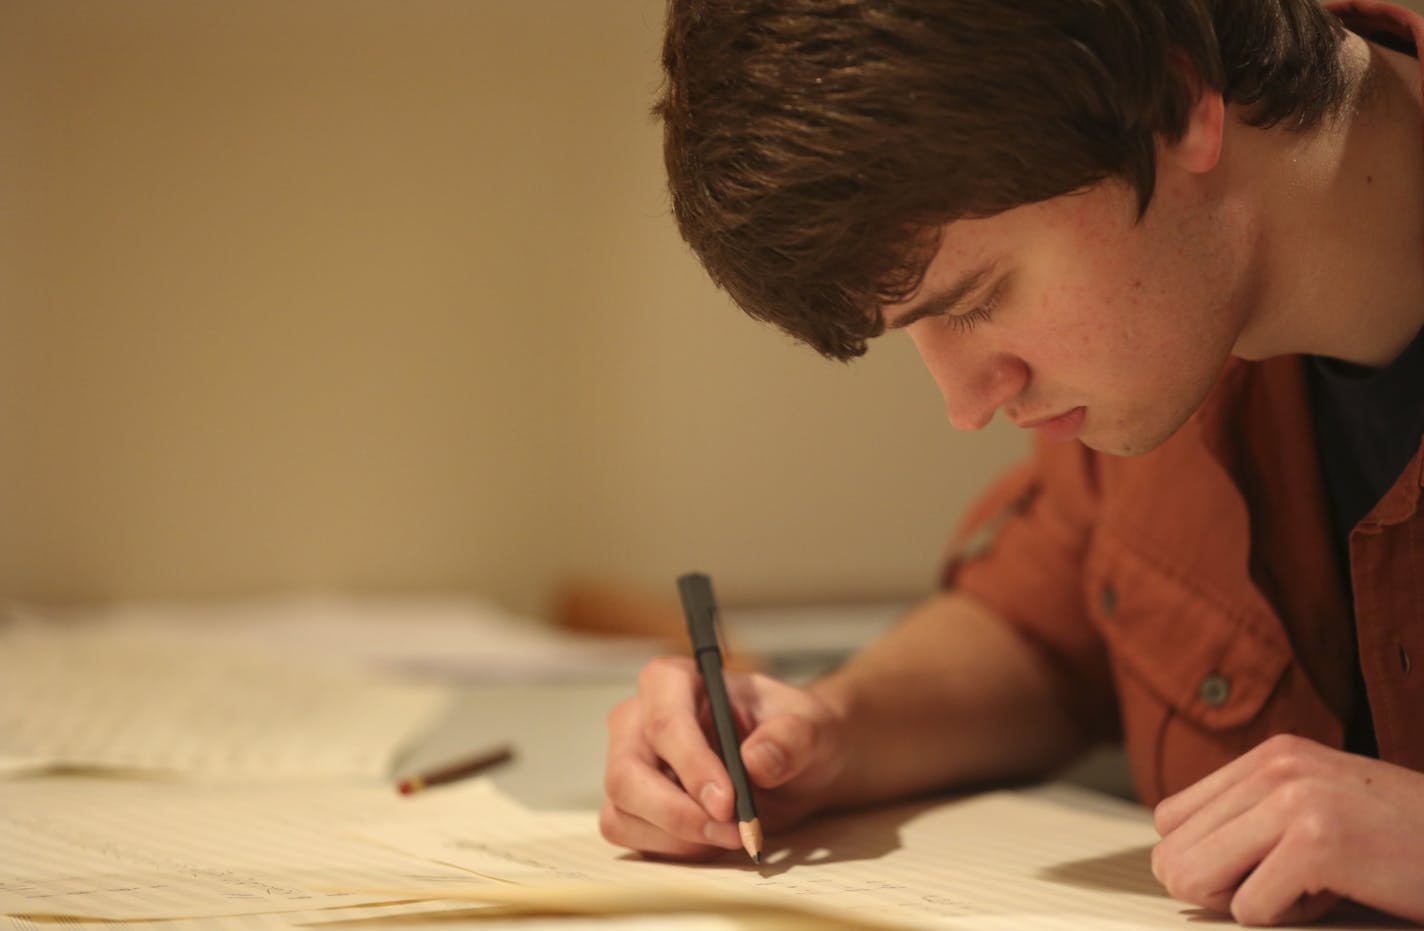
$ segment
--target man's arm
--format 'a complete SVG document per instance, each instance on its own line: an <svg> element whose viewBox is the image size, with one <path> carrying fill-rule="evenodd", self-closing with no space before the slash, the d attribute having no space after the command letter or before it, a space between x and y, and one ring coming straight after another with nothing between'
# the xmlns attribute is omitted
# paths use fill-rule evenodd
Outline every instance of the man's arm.
<svg viewBox="0 0 1424 931"><path fill-rule="evenodd" d="M897 797L928 789L1042 775L1069 761L1086 743L1066 711L1044 660L1006 621L972 598L949 590L923 603L887 634L832 675L812 685L810 690L838 710L845 723L844 741L855 762L847 767L834 789L837 802L860 802Z"/></svg>

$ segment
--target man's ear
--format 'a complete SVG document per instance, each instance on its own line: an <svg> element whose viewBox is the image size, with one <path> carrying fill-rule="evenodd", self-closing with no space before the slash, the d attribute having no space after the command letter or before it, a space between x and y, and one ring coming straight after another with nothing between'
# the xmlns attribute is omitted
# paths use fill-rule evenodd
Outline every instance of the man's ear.
<svg viewBox="0 0 1424 931"><path fill-rule="evenodd" d="M1221 157L1225 119L1225 108L1222 92L1201 81L1192 65L1182 55L1173 63L1183 74L1196 96L1188 112L1188 118L1182 136L1172 143L1159 139L1159 158L1171 159L1187 172L1206 173L1215 168Z"/></svg>

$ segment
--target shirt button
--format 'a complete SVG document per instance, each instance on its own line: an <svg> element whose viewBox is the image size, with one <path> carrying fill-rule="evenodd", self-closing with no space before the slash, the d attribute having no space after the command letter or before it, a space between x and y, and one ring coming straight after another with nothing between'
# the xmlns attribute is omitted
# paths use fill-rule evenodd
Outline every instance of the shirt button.
<svg viewBox="0 0 1424 931"><path fill-rule="evenodd" d="M1110 584L1105 584L1101 593L1101 609L1104 615L1110 616L1114 614L1118 600L1115 588Z"/></svg>
<svg viewBox="0 0 1424 931"><path fill-rule="evenodd" d="M1398 648L1398 652L1402 673L1407 676L1410 672L1412 667L1410 656L1401 644Z"/></svg>
<svg viewBox="0 0 1424 931"><path fill-rule="evenodd" d="M1230 679L1218 673L1211 673L1204 677L1199 686L1199 696L1208 707L1217 708L1225 704L1230 696Z"/></svg>

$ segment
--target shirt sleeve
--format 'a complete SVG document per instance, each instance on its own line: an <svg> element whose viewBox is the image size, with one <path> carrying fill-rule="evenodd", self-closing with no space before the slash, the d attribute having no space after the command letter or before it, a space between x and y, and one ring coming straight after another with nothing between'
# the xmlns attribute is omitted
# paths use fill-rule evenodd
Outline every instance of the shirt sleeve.
<svg viewBox="0 0 1424 931"><path fill-rule="evenodd" d="M1119 737L1117 705L1106 648L1087 611L1084 569L1097 513L1098 493L1095 454L1078 443L1038 439L1030 459L998 480L969 512L945 561L940 584L968 595L1004 619L1043 658L1066 707L1084 737L1092 743Z"/></svg>

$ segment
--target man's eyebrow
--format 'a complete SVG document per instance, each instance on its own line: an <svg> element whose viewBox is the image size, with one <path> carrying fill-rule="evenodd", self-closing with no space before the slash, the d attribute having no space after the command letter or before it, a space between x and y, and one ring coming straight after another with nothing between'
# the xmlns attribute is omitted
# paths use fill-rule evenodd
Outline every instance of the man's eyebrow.
<svg viewBox="0 0 1424 931"><path fill-rule="evenodd" d="M977 290L993 270L992 263L986 263L963 274L948 286L934 292L915 304L912 308L886 323L886 330L901 329L926 317L948 312Z"/></svg>

